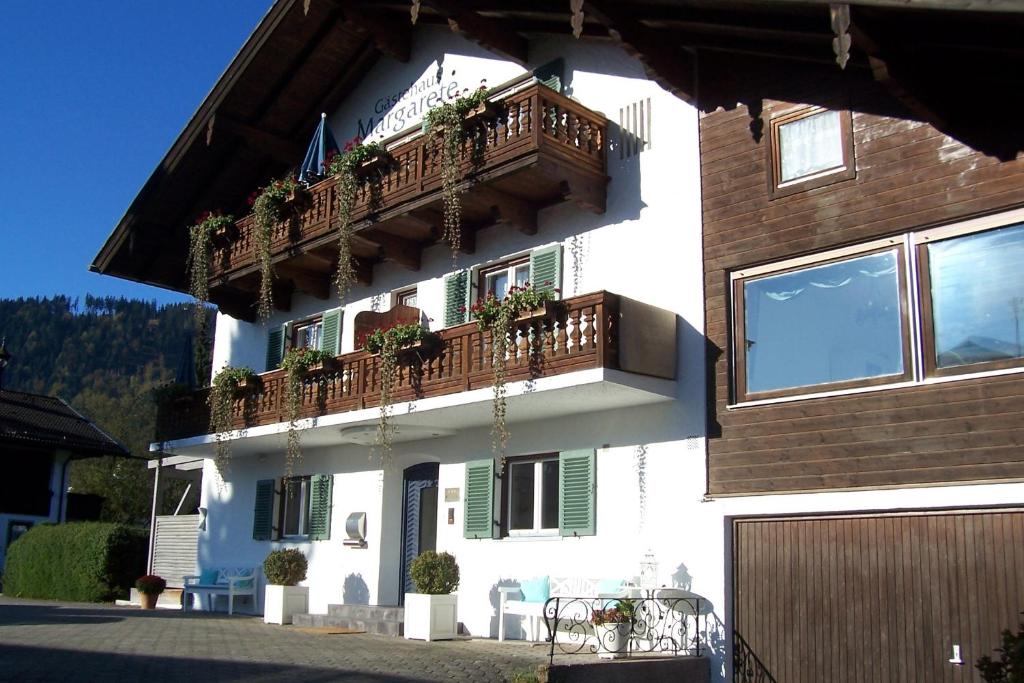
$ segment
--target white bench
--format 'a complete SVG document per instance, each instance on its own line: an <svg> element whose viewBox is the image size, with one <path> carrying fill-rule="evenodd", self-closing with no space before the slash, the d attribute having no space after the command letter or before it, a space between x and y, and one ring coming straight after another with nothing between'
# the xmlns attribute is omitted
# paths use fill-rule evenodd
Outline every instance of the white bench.
<svg viewBox="0 0 1024 683"><path fill-rule="evenodd" d="M235 597L250 596L255 610L257 602L257 595L259 572L257 568L216 568L216 581L212 583L202 583L203 575L188 575L183 577L183 611L188 611L191 606L193 595L205 595L207 599L207 609L212 611L212 598L217 595L225 595L228 599L228 614L232 615Z"/></svg>
<svg viewBox="0 0 1024 683"><path fill-rule="evenodd" d="M538 630L535 624L544 618L545 602L529 602L521 599L522 593L519 586L499 586L498 641L504 641L505 637L504 623L506 614L528 617L530 640L537 641ZM610 580L572 577L553 577L548 578L549 584L549 597L599 598L599 593L612 593L618 591L608 586L601 587ZM620 587L626 582L618 580L618 586ZM589 619L589 614L579 616Z"/></svg>

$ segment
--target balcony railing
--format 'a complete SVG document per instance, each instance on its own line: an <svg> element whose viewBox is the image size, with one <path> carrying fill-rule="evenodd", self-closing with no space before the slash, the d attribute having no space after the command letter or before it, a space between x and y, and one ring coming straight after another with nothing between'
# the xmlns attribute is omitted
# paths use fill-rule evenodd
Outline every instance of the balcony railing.
<svg viewBox="0 0 1024 683"><path fill-rule="evenodd" d="M624 369L619 362L620 309L623 299L606 291L565 299L549 314L515 323L506 363L508 382L548 377L591 368ZM479 331L475 322L439 331L440 347L400 367L393 393L395 403L492 387L491 334ZM335 370L308 376L302 387L300 419L380 406L380 357L361 351L338 356ZM255 389L236 398L233 404L233 428L239 429L288 421L285 370L262 373ZM200 390L188 398L159 406L157 424L157 440L165 441L209 433L208 390ZM660 353L674 355L674 318L669 314L673 327L671 341L653 327L647 332ZM644 329L629 332L637 337L645 334Z"/></svg>
<svg viewBox="0 0 1024 683"><path fill-rule="evenodd" d="M477 127L479 134L466 140L461 149L464 229L473 230L498 221L519 222L522 230L535 230L535 211L558 201L573 200L597 212L604 212L607 177L605 149L607 122L604 117L538 83L530 83L498 100L501 104L496 119L476 119L465 125ZM442 136L415 133L387 145L392 162L379 179L361 185L350 216L361 244L355 246L355 252L373 262L382 250L386 259L396 236L406 247L410 242L421 246L439 238ZM338 219L338 186L333 177L310 187L310 207L274 228L271 245L272 258L279 261L318 250L317 258L302 262L305 271L336 258L336 240L333 235ZM230 244L216 250L211 269L211 288L256 275L256 259L253 215L238 220L238 237ZM495 217L494 206L510 205L504 216ZM253 282L232 283L238 288L252 290ZM323 264L325 274L331 267Z"/></svg>

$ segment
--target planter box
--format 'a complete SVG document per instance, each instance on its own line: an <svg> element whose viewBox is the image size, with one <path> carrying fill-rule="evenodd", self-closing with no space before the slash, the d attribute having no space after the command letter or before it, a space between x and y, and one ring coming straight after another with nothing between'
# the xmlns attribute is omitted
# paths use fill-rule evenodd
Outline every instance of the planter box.
<svg viewBox="0 0 1024 683"><path fill-rule="evenodd" d="M294 586L272 585L268 584L265 588L264 613L264 622L270 624L291 624L293 615L308 613L308 587L300 586Z"/></svg>
<svg viewBox="0 0 1024 683"><path fill-rule="evenodd" d="M484 101L475 108L467 112L465 116L466 123L477 122L489 122L495 120L501 111L502 107L501 103L490 101Z"/></svg>
<svg viewBox="0 0 1024 683"><path fill-rule="evenodd" d="M218 228L211 233L210 238L213 245L218 248L226 248L239 239L240 235L240 231L238 227L234 222L226 226Z"/></svg>
<svg viewBox="0 0 1024 683"><path fill-rule="evenodd" d="M302 213L312 207L312 196L306 188L302 187L298 187L287 196L284 201L284 210L291 211L298 213Z"/></svg>
<svg viewBox="0 0 1024 683"><path fill-rule="evenodd" d="M385 152L381 152L362 161L356 171L356 176L363 180L370 179L385 174L391 163L391 156Z"/></svg>
<svg viewBox="0 0 1024 683"><path fill-rule="evenodd" d="M340 369L340 361L336 358L329 358L320 363L309 366L306 371L306 376L308 377L315 376L329 372L334 372Z"/></svg>
<svg viewBox="0 0 1024 683"><path fill-rule="evenodd" d="M547 301L540 307L526 311L521 311L515 320L516 323L529 321L539 317L554 317L558 314L559 305L559 301Z"/></svg>
<svg viewBox="0 0 1024 683"><path fill-rule="evenodd" d="M598 657L604 659L617 659L626 656L633 625L626 623L609 623L595 626L595 634L599 640Z"/></svg>
<svg viewBox="0 0 1024 683"><path fill-rule="evenodd" d="M457 634L457 594L437 595L430 595L415 593L405 593L404 625L404 638L429 641L454 639Z"/></svg>

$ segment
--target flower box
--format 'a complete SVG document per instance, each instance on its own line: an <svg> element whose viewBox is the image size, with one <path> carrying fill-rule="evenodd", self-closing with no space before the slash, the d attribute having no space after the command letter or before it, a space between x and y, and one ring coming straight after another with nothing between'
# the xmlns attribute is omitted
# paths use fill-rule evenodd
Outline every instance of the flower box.
<svg viewBox="0 0 1024 683"><path fill-rule="evenodd" d="M237 397L241 397L256 392L260 385L260 381L258 377L251 377L246 379L242 379L237 382L234 389L234 395Z"/></svg>
<svg viewBox="0 0 1024 683"><path fill-rule="evenodd" d="M234 222L227 225L219 227L211 232L210 239L215 248L226 248L239 239L240 233L238 226Z"/></svg>
<svg viewBox="0 0 1024 683"><path fill-rule="evenodd" d="M363 180L370 179L385 174L391 165L392 160L390 156L387 152L381 151L367 158L361 162L356 170L356 176Z"/></svg>
<svg viewBox="0 0 1024 683"><path fill-rule="evenodd" d="M465 116L465 121L468 123L475 121L480 122L489 122L497 119L502 109L501 102L485 101L480 103L477 107L468 111Z"/></svg>
<svg viewBox="0 0 1024 683"><path fill-rule="evenodd" d="M541 317L555 317L559 310L559 301L547 301L540 307L533 309L521 311L515 319L515 323L526 322Z"/></svg>
<svg viewBox="0 0 1024 683"><path fill-rule="evenodd" d="M312 207L312 196L305 187L299 186L290 191L284 200L283 205L284 209L297 213L303 212Z"/></svg>
<svg viewBox="0 0 1024 683"><path fill-rule="evenodd" d="M339 370L341 366L340 360L335 357L325 359L321 362L310 365L306 370L306 376L313 376L331 372L335 372Z"/></svg>

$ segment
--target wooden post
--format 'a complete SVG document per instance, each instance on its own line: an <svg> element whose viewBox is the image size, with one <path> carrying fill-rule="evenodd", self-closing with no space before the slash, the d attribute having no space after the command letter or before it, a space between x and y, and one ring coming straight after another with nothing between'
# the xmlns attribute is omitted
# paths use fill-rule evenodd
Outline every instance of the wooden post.
<svg viewBox="0 0 1024 683"><path fill-rule="evenodd" d="M156 523L157 509L161 483L160 473L162 465L161 458L154 469L154 483L150 523L150 533L146 573L151 574L153 570L153 565L156 537Z"/></svg>

